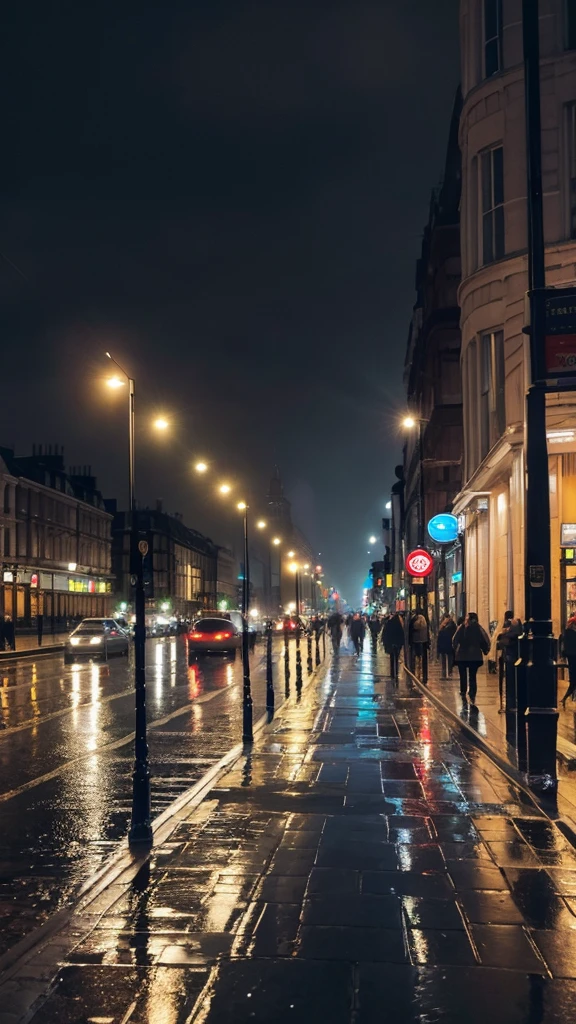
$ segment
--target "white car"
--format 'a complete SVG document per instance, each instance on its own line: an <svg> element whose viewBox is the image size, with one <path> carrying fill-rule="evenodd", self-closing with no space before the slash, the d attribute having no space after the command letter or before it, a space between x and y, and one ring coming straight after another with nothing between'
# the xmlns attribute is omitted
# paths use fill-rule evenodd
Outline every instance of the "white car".
<svg viewBox="0 0 576 1024"><path fill-rule="evenodd" d="M105 660L111 655L116 654L128 655L130 639L127 631L122 628L116 620L107 618L89 618L83 620L75 630L69 636L65 646L64 659L66 664L72 663L81 657L99 658Z"/></svg>

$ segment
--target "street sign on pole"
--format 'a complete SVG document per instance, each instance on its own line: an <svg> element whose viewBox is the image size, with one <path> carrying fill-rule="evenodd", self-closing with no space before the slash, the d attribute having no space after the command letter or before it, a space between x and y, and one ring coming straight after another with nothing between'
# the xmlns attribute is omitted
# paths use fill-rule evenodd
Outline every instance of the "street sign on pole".
<svg viewBox="0 0 576 1024"><path fill-rule="evenodd" d="M436 515L430 519L427 525L428 534L436 543L451 543L457 540L458 534L458 519L454 515L447 513L442 513Z"/></svg>
<svg viewBox="0 0 576 1024"><path fill-rule="evenodd" d="M422 548L418 548L407 554L405 562L406 570L411 577L420 579L429 576L433 569L434 565L434 561L429 552Z"/></svg>

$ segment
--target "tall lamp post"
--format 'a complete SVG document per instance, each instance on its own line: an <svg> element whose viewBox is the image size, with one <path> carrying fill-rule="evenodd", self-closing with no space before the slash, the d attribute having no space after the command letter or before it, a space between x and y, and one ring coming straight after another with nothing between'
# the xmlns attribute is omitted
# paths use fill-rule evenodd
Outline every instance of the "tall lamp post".
<svg viewBox="0 0 576 1024"><path fill-rule="evenodd" d="M243 514L244 568L242 586L242 656L243 678L243 733L242 738L244 743L251 743L253 739L253 702L251 692L251 679L250 670L248 624L250 587L249 554L248 506L244 501L237 503L237 507Z"/></svg>
<svg viewBox="0 0 576 1024"><path fill-rule="evenodd" d="M129 412L129 464L128 468L130 531L130 569L135 588L135 635L134 639L135 671L134 681L135 689L135 733L132 806L129 845L152 843L152 830L150 818L150 769L148 755L146 709L145 658L145 600L143 570L143 560L147 552L147 542L143 539L138 542L138 529L134 490L134 460L135 438L134 428L135 406L135 381L107 351L107 356L121 372L128 382ZM108 382L109 387L116 388L123 386L125 382L113 376Z"/></svg>
<svg viewBox="0 0 576 1024"><path fill-rule="evenodd" d="M423 425L427 420L413 415L407 415L402 421L402 426L408 431L412 431L416 426L418 431L417 442L418 464L419 468L418 477L419 482L417 508L417 547L425 547L424 508L424 469L423 446ZM427 584L425 578L421 585L417 583L418 589L417 594L422 597L424 608L427 616Z"/></svg>
<svg viewBox="0 0 576 1024"><path fill-rule="evenodd" d="M296 619L296 687L298 693L301 690L303 681L300 642L301 629L300 624L300 593L299 566L297 562L291 562L288 569L293 573L295 581Z"/></svg>
<svg viewBox="0 0 576 1024"><path fill-rule="evenodd" d="M530 310L530 347L531 381L526 398L526 470L527 474L525 572L526 621L521 645L522 659L526 675L527 705L525 716L527 743L527 773L531 787L554 797L557 791L556 745L557 741L557 690L551 608L551 583L549 473L546 433L546 370L544 354L544 309L545 261L542 188L539 32L539 0L522 0L526 127L528 217L528 275Z"/></svg>

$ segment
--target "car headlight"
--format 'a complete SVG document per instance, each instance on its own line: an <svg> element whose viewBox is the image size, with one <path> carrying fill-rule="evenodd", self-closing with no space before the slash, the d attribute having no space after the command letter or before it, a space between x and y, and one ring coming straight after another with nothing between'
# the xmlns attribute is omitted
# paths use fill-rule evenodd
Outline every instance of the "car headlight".
<svg viewBox="0 0 576 1024"><path fill-rule="evenodd" d="M90 644L99 644L102 642L102 638L97 636L95 636L90 639Z"/></svg>
<svg viewBox="0 0 576 1024"><path fill-rule="evenodd" d="M75 646L79 645L80 641L78 637L70 637L69 641L71 645Z"/></svg>

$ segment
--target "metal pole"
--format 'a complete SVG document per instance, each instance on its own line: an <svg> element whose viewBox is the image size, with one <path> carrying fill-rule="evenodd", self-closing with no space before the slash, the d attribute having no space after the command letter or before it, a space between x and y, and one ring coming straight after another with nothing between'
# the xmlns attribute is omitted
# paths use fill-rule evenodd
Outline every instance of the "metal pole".
<svg viewBox="0 0 576 1024"><path fill-rule="evenodd" d="M250 586L248 540L248 508L246 507L243 520L244 528L244 562L243 585L242 591L243 601L242 657L243 673L243 743L249 743L253 742L253 704L251 692L251 684L249 654L248 619L249 609L249 590Z"/></svg>
<svg viewBox="0 0 576 1024"><path fill-rule="evenodd" d="M301 637L300 616L300 599L299 576L299 571L296 569L295 576L296 614L296 688L297 694L300 694L303 685L302 662L300 644Z"/></svg>
<svg viewBox="0 0 576 1024"><path fill-rule="evenodd" d="M284 664L285 686L285 697L288 698L290 694L290 676L289 653L289 633L285 623L284 628Z"/></svg>
<svg viewBox="0 0 576 1024"><path fill-rule="evenodd" d="M531 383L528 389L526 405L526 535L525 570L526 620L521 648L526 673L527 707L525 714L527 734L527 776L532 788L554 797L557 791L556 745L557 741L557 686L554 662L554 641L551 617L551 584L549 472L546 432L543 297L542 290L545 286L545 263L541 159L541 135L538 0L522 0L524 53L528 218L528 265L529 277Z"/></svg>
<svg viewBox="0 0 576 1024"><path fill-rule="evenodd" d="M145 624L145 598L143 572L143 560L147 552L147 541L138 539L138 526L134 492L134 449L135 381L129 377L129 498L130 520L130 561L135 584L135 632L134 645L135 667L135 734L132 812L129 840L130 845L146 843L151 844L153 839L150 818L150 770L148 756L146 711L145 652L146 633Z"/></svg>
<svg viewBox="0 0 576 1024"><path fill-rule="evenodd" d="M267 640L266 663L266 707L270 717L274 715L275 699L273 681L272 639L272 622L270 619L267 624Z"/></svg>
<svg viewBox="0 0 576 1024"><path fill-rule="evenodd" d="M307 672L309 676L313 670L312 643L312 634L309 626L307 637Z"/></svg>
<svg viewBox="0 0 576 1024"><path fill-rule="evenodd" d="M316 628L315 633L315 664L317 668L321 664L320 649L320 633L319 628Z"/></svg>

